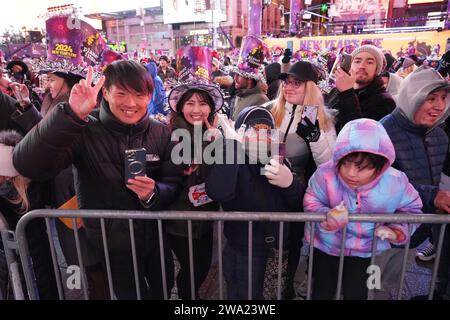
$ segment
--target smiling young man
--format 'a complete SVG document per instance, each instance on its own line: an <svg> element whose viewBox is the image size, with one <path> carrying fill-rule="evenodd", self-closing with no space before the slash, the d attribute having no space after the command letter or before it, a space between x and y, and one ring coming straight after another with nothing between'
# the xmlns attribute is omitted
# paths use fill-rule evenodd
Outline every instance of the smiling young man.
<svg viewBox="0 0 450 320"><path fill-rule="evenodd" d="M384 55L380 49L372 45L364 45L353 51L351 68L349 73L339 68L335 73L336 81L336 88L331 91L327 98L327 105L331 108L339 110L336 127L339 130L349 121L360 118L369 118L375 120L379 120L391 112L395 109L395 103L390 94L386 92L383 81L380 75L385 68L386 62Z"/></svg>
<svg viewBox="0 0 450 320"><path fill-rule="evenodd" d="M170 134L165 126L148 118L147 107L152 95L153 85L150 76L144 67L133 61L122 60L109 64L104 73L104 77L92 88L92 69L90 69L86 80L82 80L73 87L68 103L62 103L53 109L22 141L15 149L14 165L21 174L32 179L44 179L52 177L71 164L76 167L76 191L80 209L147 210L156 210L165 209L175 198L180 180L176 173L178 169L173 166L170 160L171 149ZM134 226L142 298L163 298L157 227L154 221L135 221ZM128 222L124 220L107 221L107 233L115 295L119 299L136 299ZM160 160L159 166L148 166L144 176L137 176L130 179L125 176L125 151L144 148L148 158L158 156ZM88 237L93 246L89 250L100 250L98 255L103 256L100 228L98 221L85 220ZM98 113L92 113L96 105L98 93L102 87L104 97ZM168 272L168 283L170 283L170 272Z"/></svg>

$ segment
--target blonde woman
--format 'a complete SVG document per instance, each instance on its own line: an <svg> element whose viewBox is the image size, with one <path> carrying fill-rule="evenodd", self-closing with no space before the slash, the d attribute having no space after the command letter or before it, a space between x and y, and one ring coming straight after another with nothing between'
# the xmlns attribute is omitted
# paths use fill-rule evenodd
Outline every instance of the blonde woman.
<svg viewBox="0 0 450 320"><path fill-rule="evenodd" d="M35 183L20 174L15 168L13 164L12 157L13 150L22 138L20 134L12 130L0 131L0 211L6 220L11 230L15 230L17 223L22 215L29 211L45 207L46 191L44 184ZM58 299L55 276L53 272L50 248L46 231L45 223L43 219L34 219L27 224L26 235L28 241L34 272L36 276L36 283L38 290L40 299ZM4 294L7 288L0 288Z"/></svg>
<svg viewBox="0 0 450 320"><path fill-rule="evenodd" d="M293 170L306 185L309 178L318 166L330 160L332 156L332 151L336 138L336 134L333 118L325 107L321 92L317 86L318 74L314 66L310 62L300 61L293 64L286 73L281 73L279 77L282 81L277 98L272 106L271 111L275 120L276 127L281 132L282 138L285 143L285 156L290 162ZM293 298L293 279L297 268L304 230L304 223L291 223L287 241L286 248L289 252L288 260L286 288L282 297L286 299ZM306 117L302 122L302 115L305 107L317 112L317 117L315 121Z"/></svg>
<svg viewBox="0 0 450 320"><path fill-rule="evenodd" d="M279 76L282 82L278 95L272 106L271 111L275 120L276 126L283 134L282 138L286 145L286 156L290 161L294 171L306 179L304 168L312 155L315 165L317 166L331 159L332 150L336 137L336 132L334 126L334 120L329 111L325 108L322 94L317 86L318 76L314 66L310 62L300 61L292 65L287 73L281 73ZM303 119L307 124L301 122L304 106L311 106L317 108L317 121L311 124L309 119Z"/></svg>

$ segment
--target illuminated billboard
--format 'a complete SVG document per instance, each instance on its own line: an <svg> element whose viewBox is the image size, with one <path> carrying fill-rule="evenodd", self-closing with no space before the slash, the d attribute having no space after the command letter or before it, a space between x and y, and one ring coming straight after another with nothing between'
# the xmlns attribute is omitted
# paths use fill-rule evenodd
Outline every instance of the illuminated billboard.
<svg viewBox="0 0 450 320"><path fill-rule="evenodd" d="M220 5L220 1L214 0L163 0L163 18L165 24L199 22L221 22L226 20L226 16L221 12Z"/></svg>
<svg viewBox="0 0 450 320"><path fill-rule="evenodd" d="M383 19L385 18L388 10L389 4L389 0L336 0L334 4L335 4L336 8L336 12L340 15L334 20L356 20Z"/></svg>
<svg viewBox="0 0 450 320"><path fill-rule="evenodd" d="M408 0L408 4L410 5L411 4L421 4L428 3L443 2L443 0Z"/></svg>

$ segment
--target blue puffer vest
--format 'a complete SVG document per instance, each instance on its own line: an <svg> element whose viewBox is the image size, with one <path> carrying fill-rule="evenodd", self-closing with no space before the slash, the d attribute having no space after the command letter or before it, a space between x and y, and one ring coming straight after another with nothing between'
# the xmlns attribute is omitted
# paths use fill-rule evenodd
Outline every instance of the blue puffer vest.
<svg viewBox="0 0 450 320"><path fill-rule="evenodd" d="M445 159L447 155L449 140L444 130L440 127L436 127L431 130L414 124L402 114L398 108L381 120L381 121L392 141L396 152L396 158L393 167L404 172L419 193L424 205L423 210L424 213L434 213L435 209L434 204L434 199L438 190L439 185Z"/></svg>

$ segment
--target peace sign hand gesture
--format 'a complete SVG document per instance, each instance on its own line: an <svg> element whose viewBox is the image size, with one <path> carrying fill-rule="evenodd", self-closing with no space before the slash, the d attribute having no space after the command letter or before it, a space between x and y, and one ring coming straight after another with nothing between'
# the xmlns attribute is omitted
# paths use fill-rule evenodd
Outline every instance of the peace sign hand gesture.
<svg viewBox="0 0 450 320"><path fill-rule="evenodd" d="M93 77L93 69L90 65L88 68L87 79L82 79L79 83L74 85L71 91L69 99L69 103L72 110L80 119L86 119L95 107L97 103L97 96L105 81L105 77L103 75L94 87L91 86L92 81Z"/></svg>

